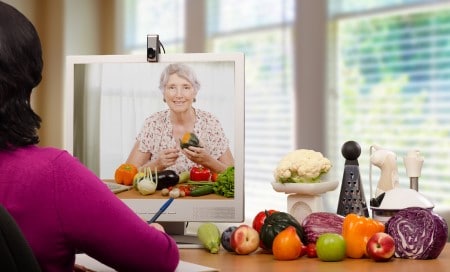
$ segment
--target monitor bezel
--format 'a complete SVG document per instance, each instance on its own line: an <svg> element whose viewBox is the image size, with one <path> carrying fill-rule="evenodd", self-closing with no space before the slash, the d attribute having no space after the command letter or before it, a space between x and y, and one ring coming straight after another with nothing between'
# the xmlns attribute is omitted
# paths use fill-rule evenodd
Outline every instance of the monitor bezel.
<svg viewBox="0 0 450 272"><path fill-rule="evenodd" d="M244 162L245 136L245 74L244 53L183 53L181 54L161 54L158 63L171 63L178 62L189 63L204 62L231 61L235 63L234 78L235 78L234 99L235 120L234 131L234 150L232 150L235 161L235 197L232 199L221 200L209 199L186 199L186 201L174 201L167 211L160 216L160 221L173 222L202 222L206 221L225 222L241 222L245 221ZM146 55L74 55L66 57L66 75L64 97L63 148L73 155L74 127L74 86L75 80L74 75L75 71L74 67L79 64L102 63L147 63ZM125 203L139 215L144 218L150 218L165 201L167 199L151 199L151 203L146 199L123 199ZM194 209L206 204L212 208L211 212L216 208L219 213L221 208L234 208L235 216L232 218L221 219L220 217L200 216L193 216L193 210L191 214L183 212L187 209ZM153 62L148 62L150 66Z"/></svg>

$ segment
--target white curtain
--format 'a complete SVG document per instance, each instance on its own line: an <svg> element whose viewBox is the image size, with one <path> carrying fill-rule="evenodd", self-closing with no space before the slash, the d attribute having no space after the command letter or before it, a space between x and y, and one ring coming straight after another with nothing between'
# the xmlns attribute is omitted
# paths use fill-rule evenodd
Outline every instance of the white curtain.
<svg viewBox="0 0 450 272"><path fill-rule="evenodd" d="M160 75L168 63L105 63L101 64L88 64L83 75L85 79L84 90L79 92L84 99L75 106L75 120L80 120L80 116L84 116L84 120L80 126L75 122L79 147L75 144L76 156L100 177L106 179L113 178L115 169L126 160L146 117L157 111L167 108L161 92L158 88ZM193 62L188 64L196 73L201 85L194 107L211 112L219 118L230 142L230 149L234 150L235 119L234 112L234 64L230 62Z"/></svg>
<svg viewBox="0 0 450 272"><path fill-rule="evenodd" d="M74 124L73 129L74 133L73 154L93 171L98 174L100 168L99 159L99 139L98 135L99 131L99 109L98 105L100 100L100 84L99 75L101 75L101 66L97 64L83 65L76 64L75 69L74 80L75 84L74 91Z"/></svg>

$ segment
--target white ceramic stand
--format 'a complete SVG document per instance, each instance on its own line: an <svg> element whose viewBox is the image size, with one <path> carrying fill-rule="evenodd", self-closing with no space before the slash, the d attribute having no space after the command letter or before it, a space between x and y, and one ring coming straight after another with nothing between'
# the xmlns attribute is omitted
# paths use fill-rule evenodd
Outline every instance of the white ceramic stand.
<svg viewBox="0 0 450 272"><path fill-rule="evenodd" d="M288 195L287 200L287 212L293 216L301 223L306 216L313 212L323 211L323 203L322 194L335 189L338 185L339 181L336 180L332 181L326 181L315 183L281 183L273 182L272 185L274 190L278 192L283 192Z"/></svg>
<svg viewBox="0 0 450 272"><path fill-rule="evenodd" d="M310 195L294 194L290 194L287 198L287 209L288 213L295 217L299 222L303 222L307 215L313 212L318 212L323 211L323 200L321 195Z"/></svg>

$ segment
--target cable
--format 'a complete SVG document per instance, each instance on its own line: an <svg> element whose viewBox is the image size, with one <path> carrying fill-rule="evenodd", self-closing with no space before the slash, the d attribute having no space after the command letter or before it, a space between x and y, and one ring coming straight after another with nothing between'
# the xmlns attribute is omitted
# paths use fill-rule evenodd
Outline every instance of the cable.
<svg viewBox="0 0 450 272"><path fill-rule="evenodd" d="M165 55L165 52L166 54L165 49L162 43L159 41L160 50L161 52L161 47L163 52Z"/></svg>

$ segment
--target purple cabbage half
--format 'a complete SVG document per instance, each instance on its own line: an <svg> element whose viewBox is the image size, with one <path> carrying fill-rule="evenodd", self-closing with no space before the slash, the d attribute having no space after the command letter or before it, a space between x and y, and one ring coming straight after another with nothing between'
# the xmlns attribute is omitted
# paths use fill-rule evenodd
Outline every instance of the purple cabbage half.
<svg viewBox="0 0 450 272"><path fill-rule="evenodd" d="M317 238L324 233L333 233L342 234L342 226L344 218L343 216L334 213L326 212L313 212L305 217L302 222L302 226L304 230L307 237L307 241L310 243L316 243Z"/></svg>
<svg viewBox="0 0 450 272"><path fill-rule="evenodd" d="M395 242L395 256L399 258L416 259L434 259L438 257L444 248L448 238L448 227L445 219L430 210L422 208L413 207L411 208L406 208L399 211L386 222L386 232L394 238Z"/></svg>

